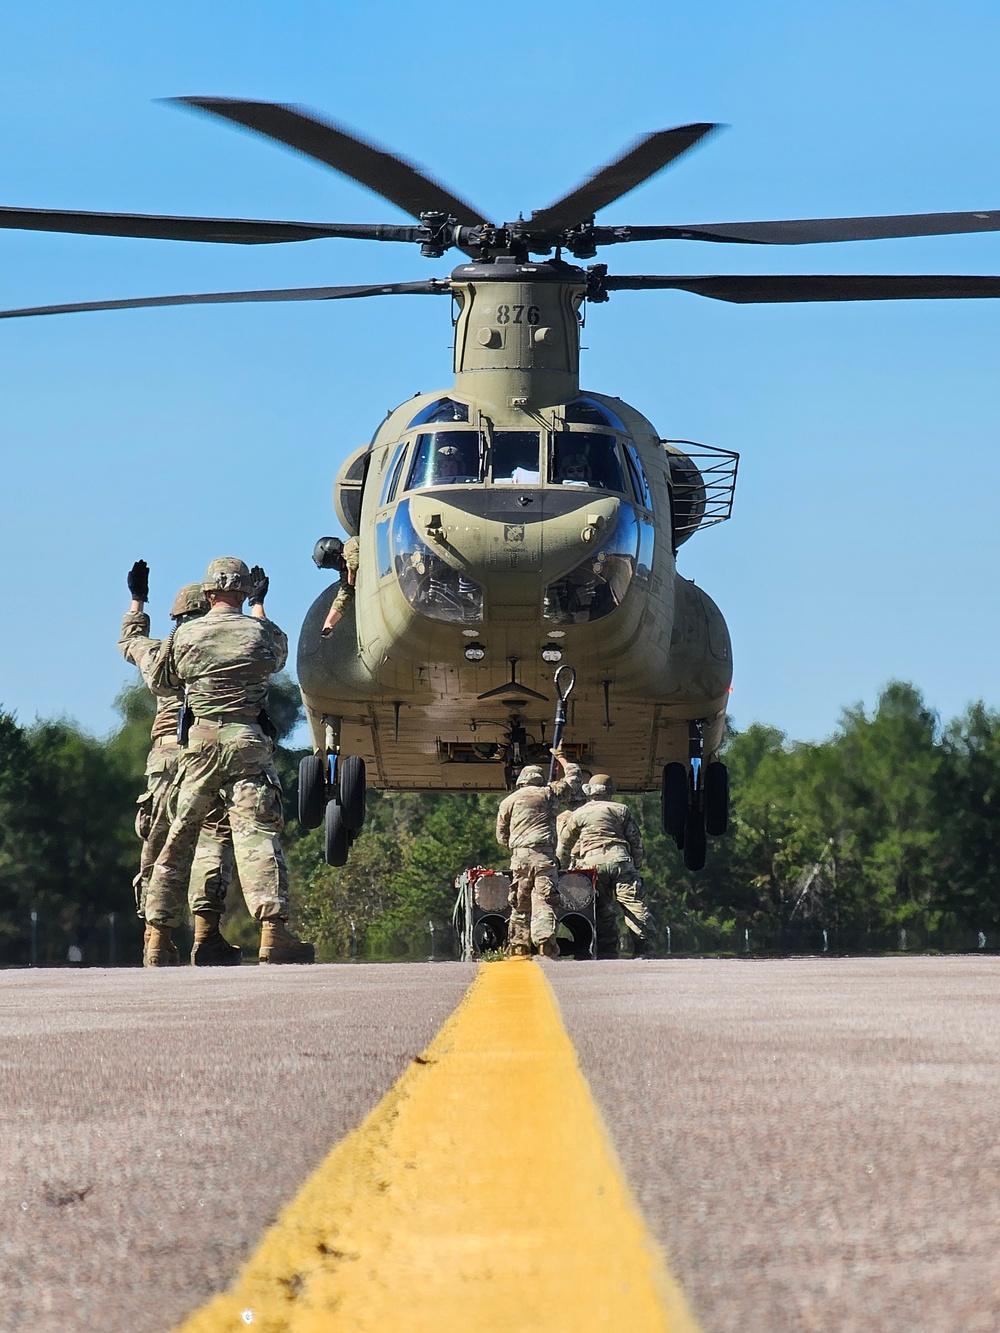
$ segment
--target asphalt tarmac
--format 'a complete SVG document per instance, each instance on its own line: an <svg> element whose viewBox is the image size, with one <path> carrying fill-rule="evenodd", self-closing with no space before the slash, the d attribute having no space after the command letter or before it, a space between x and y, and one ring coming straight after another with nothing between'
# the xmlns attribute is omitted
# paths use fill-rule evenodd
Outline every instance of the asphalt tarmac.
<svg viewBox="0 0 1000 1333"><path fill-rule="evenodd" d="M678 961L546 965L567 1027L645 1217L706 1333L995 1333L1000 1324L1000 958L912 957L879 959Z"/></svg>
<svg viewBox="0 0 1000 1333"><path fill-rule="evenodd" d="M230 1281L265 1229L338 1139L360 1121L434 1035L470 984L476 967L457 964L216 969L7 971L0 973L0 1329L7 1333L163 1333Z"/></svg>
<svg viewBox="0 0 1000 1333"><path fill-rule="evenodd" d="M1000 958L547 963L565 1022L636 1197L706 1333L820 1330L836 1333L995 1333L1000 1317ZM5 1333L164 1332L228 1283L279 1211L344 1133L358 1124L442 1025L475 974L471 965L441 964L220 970L0 972L0 1328ZM483 1124L483 1150L504 1126ZM567 1218L567 1258L572 1263L572 1218Z"/></svg>

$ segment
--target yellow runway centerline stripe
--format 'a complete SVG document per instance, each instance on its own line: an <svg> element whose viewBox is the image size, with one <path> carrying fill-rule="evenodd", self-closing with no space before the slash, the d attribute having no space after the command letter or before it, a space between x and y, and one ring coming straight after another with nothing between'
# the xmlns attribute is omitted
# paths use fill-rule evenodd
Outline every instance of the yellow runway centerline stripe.
<svg viewBox="0 0 1000 1333"><path fill-rule="evenodd" d="M271 1228L229 1292L213 1299L183 1324L179 1333L328 1333L329 1329L365 1333L550 1330L697 1333L695 1321L638 1212L541 968L525 960L484 964L463 1001L423 1055L415 1060L364 1122L335 1147Z"/></svg>

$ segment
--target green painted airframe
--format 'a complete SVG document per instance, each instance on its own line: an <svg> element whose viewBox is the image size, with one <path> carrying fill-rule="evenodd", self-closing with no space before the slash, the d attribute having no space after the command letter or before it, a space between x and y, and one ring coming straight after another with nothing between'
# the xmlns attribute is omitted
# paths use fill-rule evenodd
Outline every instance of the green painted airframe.
<svg viewBox="0 0 1000 1333"><path fill-rule="evenodd" d="M538 758L551 734L556 663L572 663L578 678L568 707L567 750L588 768L612 772L623 791L658 789L665 763L688 763L694 738L699 757L714 761L722 739L732 660L729 635L720 611L706 594L676 572L674 534L689 536L706 510L705 482L682 446L662 443L648 419L619 399L579 390L579 314L588 281L583 270L557 260L538 264L500 260L462 265L450 278L456 309L454 387L416 397L390 413L370 443L349 458L335 484L335 506L345 531L361 536L355 607L327 639L319 631L338 584L316 599L298 641L298 673L316 751L361 755L376 786L403 789L504 789L525 760Z"/></svg>
<svg viewBox="0 0 1000 1333"><path fill-rule="evenodd" d="M717 606L676 569L676 550L694 531L730 516L737 455L682 441L664 441L641 413L619 399L579 389L579 333L583 301L603 303L614 290L678 290L738 303L1000 297L1000 277L940 275L612 275L602 263L582 268L561 258L593 259L601 246L669 239L746 244L786 245L1000 230L1000 211L682 225L597 225L594 215L674 161L719 127L698 123L651 133L545 209L500 225L405 160L294 106L198 96L178 102L268 137L365 185L417 220L416 225L199 218L0 207L0 227L235 244L275 244L336 237L414 244L430 259L457 248L469 259L445 279L348 286L159 296L0 311L0 318L183 304L341 299L404 294L450 296L455 314L455 381L450 389L418 396L389 414L370 443L351 455L335 483L335 507L345 531L361 539L354 604L326 638L320 632L335 594L332 585L315 601L301 632L297 665L314 749L300 769L299 818L309 828L325 820L327 860L342 865L363 821L366 779L381 788L485 790L509 787L524 763L547 754L558 667L573 664L577 683L568 704L567 752L589 768L612 772L623 791L661 790L664 829L676 839L691 870L704 863L706 836L726 831L729 781L718 757L732 668L729 633Z"/></svg>

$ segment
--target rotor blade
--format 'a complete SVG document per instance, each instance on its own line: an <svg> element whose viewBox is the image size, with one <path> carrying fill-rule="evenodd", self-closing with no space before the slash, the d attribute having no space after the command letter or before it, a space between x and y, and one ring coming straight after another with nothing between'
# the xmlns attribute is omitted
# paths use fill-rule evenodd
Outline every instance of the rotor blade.
<svg viewBox="0 0 1000 1333"><path fill-rule="evenodd" d="M458 198L402 158L359 138L345 129L290 105L216 97L185 97L166 100L219 116L272 139L324 163L379 194L418 219L424 212L441 212L467 226L487 221L486 215Z"/></svg>
<svg viewBox="0 0 1000 1333"><path fill-rule="evenodd" d="M532 232L540 230L557 231L583 223L592 217L597 211L618 199L661 170L719 126L708 123L698 123L653 133L641 138L619 158L601 168L576 189L541 211L532 213L529 223Z"/></svg>
<svg viewBox="0 0 1000 1333"><path fill-rule="evenodd" d="M599 245L623 241L676 239L755 244L790 245L1000 231L1000 211L821 219L812 219L675 226L595 227L594 241Z"/></svg>
<svg viewBox="0 0 1000 1333"><path fill-rule="evenodd" d="M185 305L263 302L319 301L374 296L408 294L450 294L451 286L449 279L431 279L422 281L337 287L327 287L191 294L56 305L0 311L0 319L56 314Z"/></svg>
<svg viewBox="0 0 1000 1333"><path fill-rule="evenodd" d="M606 290L678 289L714 299L739 303L897 300L902 299L960 299L1000 297L1000 276L904 275L778 275L698 276L616 275L604 278L602 284Z"/></svg>
<svg viewBox="0 0 1000 1333"><path fill-rule="evenodd" d="M302 241L320 238L345 238L402 241L419 240L419 228L405 225L313 223L236 219L199 218L152 215L0 207L0 228L111 236L243 244L262 244Z"/></svg>

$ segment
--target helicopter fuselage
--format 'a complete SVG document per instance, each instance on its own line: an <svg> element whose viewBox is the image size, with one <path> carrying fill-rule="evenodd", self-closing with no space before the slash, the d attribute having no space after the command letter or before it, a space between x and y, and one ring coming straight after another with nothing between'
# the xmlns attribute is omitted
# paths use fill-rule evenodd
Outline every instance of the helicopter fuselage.
<svg viewBox="0 0 1000 1333"><path fill-rule="evenodd" d="M400 789L500 789L524 761L544 753L555 700L552 675L560 661L574 665L578 681L570 703L567 749L588 768L612 771L623 791L657 788L664 763L689 758L696 729L699 755L711 760L721 744L732 665L728 631L715 603L675 570L676 503L670 453L645 417L621 400L578 389L579 307L585 290L582 270L556 263L469 264L454 271L451 286L458 305L454 388L416 397L389 414L370 444L350 457L337 482L337 507L346 528L359 534L361 547L355 606L326 640L318 633L337 587L333 584L314 602L301 632L297 667L315 750L361 755L374 786Z"/></svg>

